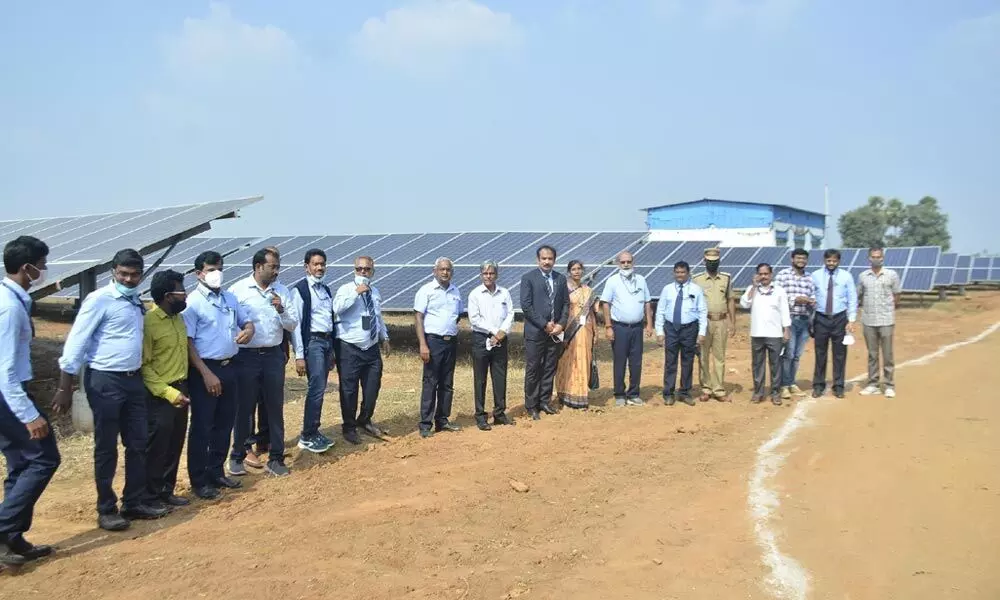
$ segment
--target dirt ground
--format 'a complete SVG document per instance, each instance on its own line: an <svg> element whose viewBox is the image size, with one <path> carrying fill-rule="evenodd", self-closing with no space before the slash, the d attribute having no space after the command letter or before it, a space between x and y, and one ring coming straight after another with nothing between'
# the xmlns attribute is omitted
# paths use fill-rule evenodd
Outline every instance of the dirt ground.
<svg viewBox="0 0 1000 600"><path fill-rule="evenodd" d="M286 425L293 477L277 480L248 475L244 488L213 502L198 501L160 521L135 523L128 532L113 534L96 529L90 439L59 423L64 464L39 505L30 539L60 547L54 558L0 576L0 598L130 598L253 597L308 598L664 598L751 599L772 597L747 507L747 480L759 447L781 424L793 407L749 406L748 321L742 314L740 332L730 345L727 378L734 387L734 402L665 407L659 400L663 353L651 342L645 354L643 395L651 404L626 408L607 407L611 374L607 342L599 343L603 389L594 393L594 408L481 432L472 427L471 370L466 359L456 373L455 413L465 430L422 440L415 434L419 396L419 364L404 319L392 329L398 351L386 361L384 388L375 418L392 432L394 440L351 447L340 437L336 392L328 394L323 429L338 441L329 454L300 456L293 444L302 412L303 380L289 377ZM811 574L811 598L1000 598L1000 557L994 547L1000 533L1000 442L995 432L998 334L924 365L899 369L897 399L859 397L854 389L843 402L825 397L811 414L813 424L790 440L788 464L776 480L783 494L779 520L781 550L798 559ZM1000 319L1000 296L983 293L900 312L896 343L898 363L929 353L944 344L968 338ZM38 393L46 393L46 369L67 325L39 322ZM523 373L518 352L509 375L509 405L520 405ZM865 371L863 343L850 348L848 376ZM803 358L799 380L812 374L812 349ZM514 491L511 480L527 484L527 492Z"/></svg>

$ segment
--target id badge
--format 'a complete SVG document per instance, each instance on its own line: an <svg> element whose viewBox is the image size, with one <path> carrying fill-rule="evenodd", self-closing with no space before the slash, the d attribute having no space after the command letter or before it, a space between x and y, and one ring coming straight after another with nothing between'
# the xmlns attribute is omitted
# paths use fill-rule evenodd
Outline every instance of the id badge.
<svg viewBox="0 0 1000 600"><path fill-rule="evenodd" d="M362 328L366 331L370 331L372 326L372 317L369 315L362 315Z"/></svg>
<svg viewBox="0 0 1000 600"><path fill-rule="evenodd" d="M579 315L579 322L580 326L585 326L587 321L587 315L586 313Z"/></svg>

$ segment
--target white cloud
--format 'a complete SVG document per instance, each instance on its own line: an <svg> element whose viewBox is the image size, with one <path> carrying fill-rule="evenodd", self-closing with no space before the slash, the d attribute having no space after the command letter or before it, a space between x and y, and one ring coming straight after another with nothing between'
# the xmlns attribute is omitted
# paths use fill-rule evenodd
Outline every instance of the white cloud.
<svg viewBox="0 0 1000 600"><path fill-rule="evenodd" d="M294 39L281 28L269 24L257 26L235 20L228 5L212 2L207 17L185 19L179 32L166 38L164 45L165 58L168 68L176 74L185 75L215 73L227 69L267 68L294 61L301 53Z"/></svg>
<svg viewBox="0 0 1000 600"><path fill-rule="evenodd" d="M389 10L383 16L368 18L352 39L355 50L366 58L386 65L413 71L438 71L450 68L468 53L509 49L518 46L523 38L523 33L511 14L493 10L472 0L418 0L411 4Z"/></svg>

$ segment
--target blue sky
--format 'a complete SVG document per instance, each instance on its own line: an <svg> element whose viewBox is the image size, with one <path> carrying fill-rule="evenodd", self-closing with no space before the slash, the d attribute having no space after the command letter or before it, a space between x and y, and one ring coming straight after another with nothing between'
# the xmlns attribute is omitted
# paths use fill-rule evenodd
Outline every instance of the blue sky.
<svg viewBox="0 0 1000 600"><path fill-rule="evenodd" d="M822 211L823 185L829 182L834 216L876 194L912 201L934 194L949 213L956 251L1000 250L993 232L1000 215L1000 2L983 0L640 0L615 2L591 0L199 1L140 3L126 0L2 3L0 13L0 192L5 218L98 212L265 194L265 201L215 229L224 234L354 233L510 229L643 229L642 206L706 197L784 203Z"/></svg>

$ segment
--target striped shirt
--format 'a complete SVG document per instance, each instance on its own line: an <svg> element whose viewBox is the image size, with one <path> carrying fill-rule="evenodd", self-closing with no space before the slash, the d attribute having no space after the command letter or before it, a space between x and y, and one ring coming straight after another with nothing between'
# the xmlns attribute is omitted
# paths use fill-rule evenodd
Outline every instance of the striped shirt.
<svg viewBox="0 0 1000 600"><path fill-rule="evenodd" d="M795 315L808 316L811 311L811 307L806 304L795 304L795 297L805 297L816 300L816 288L815 283L810 274L797 275L794 268L789 267L779 272L774 279L774 283L783 289L787 295L791 314Z"/></svg>
<svg viewBox="0 0 1000 600"><path fill-rule="evenodd" d="M883 267L877 276L870 268L860 274L857 286L859 295L862 301L862 313L861 320L863 325L875 327L894 325L895 303L894 296L901 293L901 282L896 271Z"/></svg>

